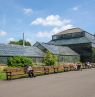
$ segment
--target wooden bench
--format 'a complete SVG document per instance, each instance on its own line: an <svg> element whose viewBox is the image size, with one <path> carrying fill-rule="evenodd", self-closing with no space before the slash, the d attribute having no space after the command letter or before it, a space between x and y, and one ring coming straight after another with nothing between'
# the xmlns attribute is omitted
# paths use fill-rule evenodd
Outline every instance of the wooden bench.
<svg viewBox="0 0 95 97"><path fill-rule="evenodd" d="M95 63L91 63L92 68L95 68Z"/></svg>
<svg viewBox="0 0 95 97"><path fill-rule="evenodd" d="M64 65L59 65L58 68L58 72L63 72L64 70Z"/></svg>
<svg viewBox="0 0 95 97"><path fill-rule="evenodd" d="M12 69L7 69L6 72L6 76L7 80L10 80L17 77L21 75L26 75L26 74L23 68L10 68Z"/></svg>
<svg viewBox="0 0 95 97"><path fill-rule="evenodd" d="M47 74L49 74L49 68L50 67L46 66L44 68L44 72L45 76Z"/></svg>
<svg viewBox="0 0 95 97"><path fill-rule="evenodd" d="M69 70L69 66L65 65L63 66L64 68L64 72L68 72Z"/></svg>
<svg viewBox="0 0 95 97"><path fill-rule="evenodd" d="M53 66L54 72L54 73L58 73L59 69L59 67L57 66Z"/></svg>
<svg viewBox="0 0 95 97"><path fill-rule="evenodd" d="M71 71L77 70L76 69L76 65L74 64L69 64L70 70Z"/></svg>
<svg viewBox="0 0 95 97"><path fill-rule="evenodd" d="M56 72L58 72L58 66L45 66L44 69L44 74L58 73Z"/></svg>
<svg viewBox="0 0 95 97"><path fill-rule="evenodd" d="M44 67L42 66L37 67L39 66L35 67L33 67L34 74L35 76L39 74L44 74Z"/></svg>
<svg viewBox="0 0 95 97"><path fill-rule="evenodd" d="M64 72L62 71L66 72L70 70L74 70L74 65L70 64L72 65L66 64L62 65L56 66L37 66L33 67L33 72L35 76L37 75L46 74L44 75L52 73L56 73L60 71ZM10 80L17 77L17 78L22 77L23 74L23 78L24 77L28 76L27 72L26 74L24 68L9 68L6 70L6 74L7 80ZM94 66L95 66L95 65L94 64ZM20 77L20 75L21 75L21 76Z"/></svg>
<svg viewBox="0 0 95 97"><path fill-rule="evenodd" d="M6 79L9 80L13 79L21 75L22 76L23 75L24 77L24 75L27 76L28 76L27 72L26 74L24 68L8 68L10 69L6 69ZM42 67L44 66L40 67L33 67L33 72L35 76L38 74L49 74L49 70L48 66Z"/></svg>
<svg viewBox="0 0 95 97"><path fill-rule="evenodd" d="M84 64L82 64L82 69L86 69L86 65Z"/></svg>

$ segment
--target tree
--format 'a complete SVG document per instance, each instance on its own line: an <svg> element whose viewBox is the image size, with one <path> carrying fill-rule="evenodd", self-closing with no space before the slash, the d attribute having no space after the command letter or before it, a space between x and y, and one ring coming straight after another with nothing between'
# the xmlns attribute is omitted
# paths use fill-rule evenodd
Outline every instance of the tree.
<svg viewBox="0 0 95 97"><path fill-rule="evenodd" d="M32 63L32 59L30 58L25 57L21 56L15 56L8 58L8 66L15 67L24 67L26 65L32 65L30 66L34 65Z"/></svg>
<svg viewBox="0 0 95 97"><path fill-rule="evenodd" d="M57 61L57 57L50 52L47 52L44 57L43 63L44 62L46 66L50 66L55 65L55 64Z"/></svg>
<svg viewBox="0 0 95 97"><path fill-rule="evenodd" d="M10 41L9 44L22 45L23 45L23 40L18 40L20 41ZM27 46L31 46L31 43L28 41L24 41L26 47Z"/></svg>

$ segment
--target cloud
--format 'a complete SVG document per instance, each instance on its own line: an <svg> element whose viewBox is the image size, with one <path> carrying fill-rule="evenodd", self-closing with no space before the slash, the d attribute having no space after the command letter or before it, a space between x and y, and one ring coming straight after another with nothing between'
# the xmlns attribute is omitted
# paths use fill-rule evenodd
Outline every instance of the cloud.
<svg viewBox="0 0 95 97"><path fill-rule="evenodd" d="M73 9L74 11L78 11L79 10L79 6L77 6L73 7Z"/></svg>
<svg viewBox="0 0 95 97"><path fill-rule="evenodd" d="M30 15L34 12L33 11L31 8L24 8L23 10L25 14Z"/></svg>
<svg viewBox="0 0 95 97"><path fill-rule="evenodd" d="M60 32L74 27L71 23L71 20L69 19L63 19L58 15L50 15L45 18L42 18L42 17L35 19L37 20L32 21L32 23L30 24L35 25L49 26L53 26L53 28L49 31L40 31L36 33L36 37L41 38L49 38L53 35Z"/></svg>
<svg viewBox="0 0 95 97"><path fill-rule="evenodd" d="M35 19L37 20L32 21L31 25L32 24L33 25L37 25L50 26L60 26L65 25L71 22L71 20L67 19L60 19L62 18L58 15L50 15L45 18L42 18L42 17Z"/></svg>
<svg viewBox="0 0 95 97"><path fill-rule="evenodd" d="M8 33L2 30L1 32L0 30L0 36L6 36L7 34Z"/></svg>
<svg viewBox="0 0 95 97"><path fill-rule="evenodd" d="M72 28L74 28L74 26L70 24L67 24L67 25L60 27L56 27L54 28L50 31L42 31L41 33L41 31L36 34L37 37L42 38L49 38L53 35L59 32Z"/></svg>

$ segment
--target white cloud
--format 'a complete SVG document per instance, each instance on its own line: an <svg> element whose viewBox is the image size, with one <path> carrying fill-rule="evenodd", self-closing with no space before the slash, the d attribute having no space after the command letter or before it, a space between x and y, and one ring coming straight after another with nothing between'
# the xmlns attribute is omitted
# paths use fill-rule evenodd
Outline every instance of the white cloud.
<svg viewBox="0 0 95 97"><path fill-rule="evenodd" d="M49 38L53 35L60 32L74 27L71 23L71 20L69 19L63 19L58 15L50 15L45 18L37 18L36 20L32 21L32 23L30 24L35 25L49 26L53 26L54 28L53 27L51 31L40 31L36 33L36 36L40 38Z"/></svg>
<svg viewBox="0 0 95 97"><path fill-rule="evenodd" d="M7 32L6 32L2 30L1 32L0 30L0 36L4 36L7 35Z"/></svg>
<svg viewBox="0 0 95 97"><path fill-rule="evenodd" d="M32 23L30 24L35 25L40 25L38 24L45 26L60 26L65 25L71 22L71 20L67 19L60 19L62 18L58 15L50 15L45 18L42 18L42 17L35 19L37 20L32 21Z"/></svg>
<svg viewBox="0 0 95 97"><path fill-rule="evenodd" d="M73 9L74 11L78 11L79 10L79 6L77 6L73 7Z"/></svg>
<svg viewBox="0 0 95 97"><path fill-rule="evenodd" d="M24 8L23 10L25 14L30 15L34 12L33 11L31 8Z"/></svg>
<svg viewBox="0 0 95 97"><path fill-rule="evenodd" d="M56 27L52 29L52 30L48 32L48 31L41 32L41 31L36 34L37 37L44 38L49 38L53 35L60 32L74 27L73 25L69 24L66 25L61 27Z"/></svg>

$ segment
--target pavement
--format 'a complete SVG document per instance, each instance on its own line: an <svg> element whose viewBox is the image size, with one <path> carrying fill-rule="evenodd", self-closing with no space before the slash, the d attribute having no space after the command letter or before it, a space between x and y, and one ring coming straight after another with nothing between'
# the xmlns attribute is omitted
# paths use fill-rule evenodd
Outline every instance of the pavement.
<svg viewBox="0 0 95 97"><path fill-rule="evenodd" d="M8 81L0 81L0 97L95 97L95 68L91 69L86 69L82 71L74 71L62 73L52 74L51 75L39 76L35 78L25 78L19 79Z"/></svg>

